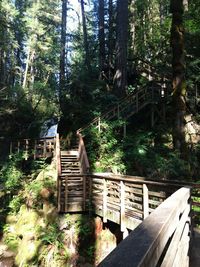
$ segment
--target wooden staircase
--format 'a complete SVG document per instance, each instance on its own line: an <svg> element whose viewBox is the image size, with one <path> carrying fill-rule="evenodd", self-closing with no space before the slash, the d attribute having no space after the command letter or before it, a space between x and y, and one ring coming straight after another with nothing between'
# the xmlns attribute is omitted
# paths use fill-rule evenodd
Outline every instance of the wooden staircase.
<svg viewBox="0 0 200 267"><path fill-rule="evenodd" d="M101 121L106 120L111 121L109 120L121 119L126 120L141 110L146 106L150 104L155 105L167 98L166 92L164 92L163 88L159 87L144 87L135 91L130 95L126 97L121 99L119 102L106 112L95 118L88 124L77 130L78 133L84 133L84 131L92 126L93 126L97 127L100 131L101 125ZM160 117L164 117L165 115L165 111L161 109L161 110L157 109L154 107L156 109L152 109L153 114L156 111ZM164 104L163 107L161 108L164 108Z"/></svg>
<svg viewBox="0 0 200 267"><path fill-rule="evenodd" d="M59 149L60 143L59 137L57 137L57 147L59 155L57 155L58 159L58 209L59 212L76 212L85 210L85 180L82 174L87 172L89 165L83 141L81 135L78 136L77 144L74 144L66 150Z"/></svg>
<svg viewBox="0 0 200 267"><path fill-rule="evenodd" d="M59 136L57 137L56 142L58 173L58 212L73 212L84 211L86 207L86 199L87 191L86 179L86 175L89 169L89 164L83 140L81 133L92 126L96 126L100 129L102 120L107 120L118 119L120 118L125 120L137 113L147 105L150 104L157 103L163 96L160 88L148 88L146 87L136 91L132 94L120 100L117 105L112 108L107 112L103 113L101 116L97 117L89 124L77 130L77 135L76 142L72 144L70 148L64 150L60 144Z"/></svg>

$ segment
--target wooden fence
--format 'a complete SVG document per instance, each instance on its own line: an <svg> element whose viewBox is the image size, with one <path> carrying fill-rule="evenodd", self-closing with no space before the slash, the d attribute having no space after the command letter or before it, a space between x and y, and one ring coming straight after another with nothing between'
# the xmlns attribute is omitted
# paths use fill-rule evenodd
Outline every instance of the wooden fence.
<svg viewBox="0 0 200 267"><path fill-rule="evenodd" d="M99 264L99 267L144 267L188 267L189 265L189 258L188 254L189 250L190 234L190 228L191 222L190 218L191 202L190 204L191 190L189 187L183 187L175 192L169 197L154 211L124 240Z"/></svg>
<svg viewBox="0 0 200 267"><path fill-rule="evenodd" d="M127 229L133 230L138 225L162 203L166 199L173 193L181 187L177 184L145 180L144 178L123 176L106 177L95 175L90 175L88 176L84 176L83 182L85 185L86 191L83 195L85 196L86 208L90 205L96 214L102 217L104 222L108 220L112 221L120 225L122 233Z"/></svg>
<svg viewBox="0 0 200 267"><path fill-rule="evenodd" d="M35 158L33 159L40 158L52 157L55 149L55 144L56 142L55 137L45 137L47 138L33 139L26 139L12 140L10 143L10 154L15 153L23 152L25 155L26 160L29 157L33 156Z"/></svg>

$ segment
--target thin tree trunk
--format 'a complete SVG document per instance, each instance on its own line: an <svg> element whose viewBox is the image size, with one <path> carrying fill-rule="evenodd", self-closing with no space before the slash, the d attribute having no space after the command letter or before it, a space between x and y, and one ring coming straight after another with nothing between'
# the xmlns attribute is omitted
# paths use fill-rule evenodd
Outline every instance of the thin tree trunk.
<svg viewBox="0 0 200 267"><path fill-rule="evenodd" d="M185 98L186 94L186 90L185 67L185 57L184 36L184 32L183 17L184 9L183 0L171 0L171 5L170 10L172 14L171 38L172 56L173 83L173 102L174 116L173 137L173 141L175 149L179 150L182 158L187 158L187 146L185 138L185 125L186 103Z"/></svg>
<svg viewBox="0 0 200 267"><path fill-rule="evenodd" d="M27 79L29 66L30 60L30 48L29 46L28 50L26 64L24 76L23 83L23 87L22 85L23 89L26 87L27 83Z"/></svg>
<svg viewBox="0 0 200 267"><path fill-rule="evenodd" d="M89 48L88 41L88 36L87 32L86 19L85 15L84 0L81 0L80 3L81 3L81 7L82 21L83 33L84 41L85 57L85 63L88 70L90 70L91 69L90 62Z"/></svg>
<svg viewBox="0 0 200 267"><path fill-rule="evenodd" d="M127 48L128 28L128 0L118 0L117 3L117 27L116 31L117 35L116 46L116 69L114 79L114 85L117 97L121 97L125 94L127 87Z"/></svg>
<svg viewBox="0 0 200 267"><path fill-rule="evenodd" d="M62 0L62 12L61 37L61 43L60 60L60 75L59 80L60 78L59 96L60 107L62 111L63 95L63 91L65 87L65 75L66 51L66 33L67 15L67 0Z"/></svg>
<svg viewBox="0 0 200 267"><path fill-rule="evenodd" d="M105 69L106 62L105 56L106 58L105 51L105 36L104 19L104 0L99 0L99 6L98 10L99 16L99 61L100 79L101 79L103 75L103 73Z"/></svg>
<svg viewBox="0 0 200 267"><path fill-rule="evenodd" d="M113 16L114 18L113 9L113 0L109 0L109 5L108 9L109 15L109 20L108 25L109 23L108 29L109 27L108 40L108 72L109 83L110 81L110 84L113 79L113 75L114 67L113 60L114 42L114 37L115 39L114 32L114 21Z"/></svg>

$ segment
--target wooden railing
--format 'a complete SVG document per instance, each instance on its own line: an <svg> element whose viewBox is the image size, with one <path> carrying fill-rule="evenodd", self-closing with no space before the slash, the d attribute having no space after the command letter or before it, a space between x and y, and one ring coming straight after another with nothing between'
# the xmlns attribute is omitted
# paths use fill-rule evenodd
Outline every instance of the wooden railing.
<svg viewBox="0 0 200 267"><path fill-rule="evenodd" d="M137 267L169 267L176 266L189 267L189 258L188 254L189 250L190 234L190 227L191 223L190 216L190 211L191 207L190 205L191 189L187 187L183 187L177 191L168 198L139 225L135 230L131 232L129 236L118 245L116 249L107 256L99 265L99 267L122 267L126 266Z"/></svg>
<svg viewBox="0 0 200 267"><path fill-rule="evenodd" d="M94 213L102 217L104 222L108 220L112 221L120 225L122 233L127 229L133 230L138 225L150 214L169 196L182 186L175 183L167 183L155 181L148 181L143 178L139 177L121 177L117 176L113 177L91 175L86 178L87 179L86 184L87 184L86 201L90 203L93 207Z"/></svg>
<svg viewBox="0 0 200 267"><path fill-rule="evenodd" d="M80 133L94 125L96 127L100 130L101 126L101 122L104 120L119 119L119 118L123 119L127 119L139 111L143 108L150 103L154 102L163 97L161 90L161 88L149 88L145 87L124 98L108 111L97 117L90 122L90 123L83 127L77 130L79 131L76 132Z"/></svg>
<svg viewBox="0 0 200 267"><path fill-rule="evenodd" d="M81 134L77 132L77 135L79 140L78 153L78 157L81 167L81 172L84 174L88 173L89 171L90 166L89 163L85 147L83 139Z"/></svg>
<svg viewBox="0 0 200 267"><path fill-rule="evenodd" d="M39 158L44 158L53 156L55 148L55 137L46 137L48 138L32 139L24 139L14 140L10 142L10 154L14 153L18 153L21 152L25 153L25 157L26 159L31 156L35 157L34 158L34 159Z"/></svg>
<svg viewBox="0 0 200 267"><path fill-rule="evenodd" d="M60 145L60 141L59 134L57 134L56 137L56 145L55 156L56 162L57 178L57 201L58 213L60 210L60 179L59 179L61 175L61 158Z"/></svg>

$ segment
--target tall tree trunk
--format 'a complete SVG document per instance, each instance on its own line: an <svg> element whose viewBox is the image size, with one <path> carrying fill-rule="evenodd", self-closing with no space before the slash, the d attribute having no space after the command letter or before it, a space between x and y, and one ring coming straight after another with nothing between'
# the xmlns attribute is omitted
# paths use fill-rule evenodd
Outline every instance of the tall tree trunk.
<svg viewBox="0 0 200 267"><path fill-rule="evenodd" d="M117 97L121 97L125 94L127 85L127 47L128 27L128 0L118 0L117 3L117 19L116 32L117 36L116 45L116 67L114 79L114 86L116 93Z"/></svg>
<svg viewBox="0 0 200 267"><path fill-rule="evenodd" d="M88 41L88 36L87 32L86 19L85 15L84 0L81 0L80 3L81 3L81 7L82 21L83 32L84 42L85 58L85 63L88 70L90 70L91 69L90 62L89 48Z"/></svg>
<svg viewBox="0 0 200 267"><path fill-rule="evenodd" d="M113 4L113 0L109 0L108 7L109 19L108 26L109 30L108 35L108 73L109 71L108 76L109 82L113 81L113 76L114 66L113 62L114 46L114 37L115 39L114 32L114 19Z"/></svg>
<svg viewBox="0 0 200 267"><path fill-rule="evenodd" d="M105 48L105 36L104 19L104 0L99 0L98 15L99 13L99 62L100 78L102 78L104 70L105 70L106 61Z"/></svg>
<svg viewBox="0 0 200 267"><path fill-rule="evenodd" d="M66 33L67 15L67 0L62 0L62 12L61 37L61 43L60 60L60 75L59 80L60 78L59 95L59 100L61 111L63 110L63 92L65 88L65 79L66 55Z"/></svg>
<svg viewBox="0 0 200 267"><path fill-rule="evenodd" d="M173 102L174 116L173 137L174 147L180 151L182 158L187 158L187 146L185 138L185 125L186 103L185 98L186 94L186 90L185 67L185 57L184 36L184 32L183 17L184 9L183 0L171 0L170 10L172 14L171 36L172 58L173 82L172 84L173 88Z"/></svg>

